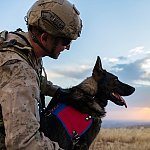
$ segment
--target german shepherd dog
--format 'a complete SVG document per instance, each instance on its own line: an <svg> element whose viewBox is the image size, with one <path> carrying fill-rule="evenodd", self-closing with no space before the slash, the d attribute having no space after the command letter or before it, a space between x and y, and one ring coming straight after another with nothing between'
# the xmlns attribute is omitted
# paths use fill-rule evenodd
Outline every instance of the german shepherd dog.
<svg viewBox="0 0 150 150"><path fill-rule="evenodd" d="M102 68L100 57L98 55L96 63L93 70L92 76L86 79L78 85L68 89L71 94L68 98L69 103L61 104L69 107L69 111L65 113L64 121L68 121L68 124L75 124L75 122L79 122L75 125L80 128L84 123L77 114L77 118L75 118L76 114L73 113L76 112L84 116L86 122L91 121L88 125L88 129L87 127L80 136L74 129L72 132L73 135L70 137L65 125L56 114L62 107L59 108L60 103L55 107L51 110L51 101L48 106L45 114L41 121L41 128L45 135L50 138L50 139L59 143L60 147L66 150L88 150L91 144L98 134L100 130L101 126L101 118L105 116L105 107L107 104L108 99L118 105L127 107L126 101L121 96L128 96L132 94L135 90L135 88L120 81L119 81L118 77L108 72ZM72 118L76 120L71 122ZM72 116L71 117L70 121L68 116ZM56 101L52 99L52 102ZM55 111L55 113L52 112Z"/></svg>

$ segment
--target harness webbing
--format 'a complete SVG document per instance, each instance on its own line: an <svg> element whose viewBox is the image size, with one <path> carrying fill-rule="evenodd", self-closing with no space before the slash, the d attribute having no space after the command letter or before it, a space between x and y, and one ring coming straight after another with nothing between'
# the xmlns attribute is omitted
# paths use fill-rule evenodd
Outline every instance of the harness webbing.
<svg viewBox="0 0 150 150"><path fill-rule="evenodd" d="M26 37L21 34L20 33L15 31L16 32L8 32L14 34L15 34L20 37L25 41L28 46L32 47L29 42L26 38Z"/></svg>

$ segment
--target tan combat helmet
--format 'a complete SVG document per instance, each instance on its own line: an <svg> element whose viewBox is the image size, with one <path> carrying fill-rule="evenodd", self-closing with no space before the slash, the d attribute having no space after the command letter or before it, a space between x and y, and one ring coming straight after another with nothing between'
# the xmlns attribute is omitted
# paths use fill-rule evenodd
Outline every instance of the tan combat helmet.
<svg viewBox="0 0 150 150"><path fill-rule="evenodd" d="M64 37L73 40L77 39L80 35L82 27L82 22L79 16L80 12L76 9L75 5L66 0L39 0L35 2L28 12L26 18L27 16L27 25L31 25L34 26L39 27L43 30L52 35L56 37Z"/></svg>

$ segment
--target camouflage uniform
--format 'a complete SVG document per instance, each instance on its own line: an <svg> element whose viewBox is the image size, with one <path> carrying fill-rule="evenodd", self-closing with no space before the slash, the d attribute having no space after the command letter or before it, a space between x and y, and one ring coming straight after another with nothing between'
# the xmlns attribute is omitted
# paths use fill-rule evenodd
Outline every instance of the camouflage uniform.
<svg viewBox="0 0 150 150"><path fill-rule="evenodd" d="M3 119L5 128L5 135L6 133L5 140L6 148L9 150L25 149L26 150L56 150L60 149L57 143L53 142L42 134L39 130L40 126L39 122L39 118L38 103L40 103L40 85L39 74L34 70L38 70L38 64L34 64L35 68L28 64L28 62L16 53L12 51L5 51L8 50L13 50L15 47L8 47L0 51L0 103L2 110ZM13 34L8 34L8 41L11 39L17 39L18 42L26 46L27 46L25 42L19 37ZM58 88L53 87L52 82L48 82L48 88L54 92ZM48 95L52 95L55 93L45 93ZM28 38L26 33L22 34Z"/></svg>

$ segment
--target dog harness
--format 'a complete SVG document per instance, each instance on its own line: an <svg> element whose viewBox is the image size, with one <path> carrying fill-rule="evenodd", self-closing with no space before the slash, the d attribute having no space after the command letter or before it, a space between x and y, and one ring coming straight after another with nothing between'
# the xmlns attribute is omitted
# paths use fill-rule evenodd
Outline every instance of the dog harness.
<svg viewBox="0 0 150 150"><path fill-rule="evenodd" d="M82 135L89 129L92 124L93 119L92 118L89 114L82 113L70 106L68 106L62 103L59 103L58 105L51 113L57 117L64 127L71 139L74 145L75 144L79 141L79 140Z"/></svg>

